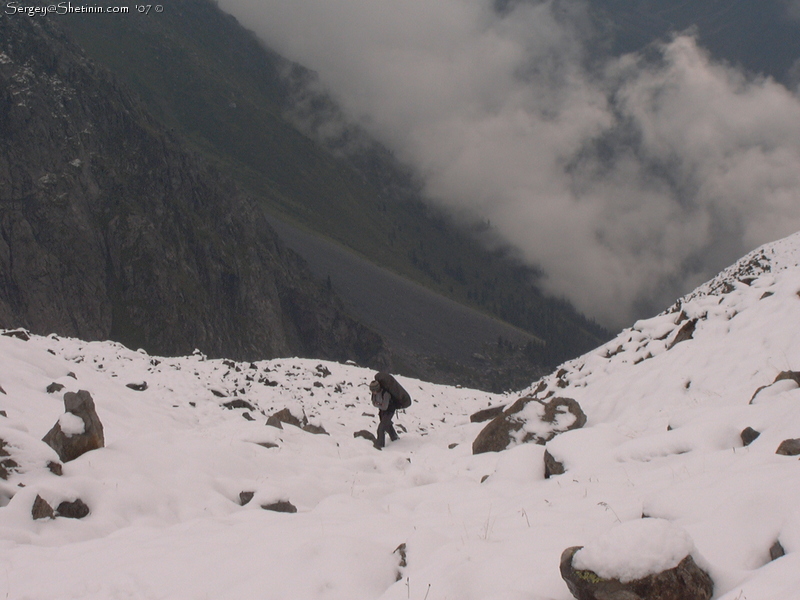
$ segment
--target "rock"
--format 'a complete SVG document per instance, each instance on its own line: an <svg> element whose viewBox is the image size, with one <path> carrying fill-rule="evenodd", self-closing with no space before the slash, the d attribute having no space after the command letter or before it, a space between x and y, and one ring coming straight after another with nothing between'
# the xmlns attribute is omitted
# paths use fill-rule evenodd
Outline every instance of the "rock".
<svg viewBox="0 0 800 600"><path fill-rule="evenodd" d="M28 331L19 327L18 329L8 330L2 332L2 335L8 337L14 337L23 341L30 341L30 335Z"/></svg>
<svg viewBox="0 0 800 600"><path fill-rule="evenodd" d="M42 440L55 450L62 462L67 462L77 458L86 452L104 447L103 427L96 412L93 400L89 392L81 389L78 393L70 392L64 394L65 411L71 413L81 418L84 424L84 432L79 434L67 435L61 430L61 426L58 421Z"/></svg>
<svg viewBox="0 0 800 600"><path fill-rule="evenodd" d="M547 479L554 475L559 475L565 473L564 464L556 460L548 450L545 450L544 457L545 470L544 477Z"/></svg>
<svg viewBox="0 0 800 600"><path fill-rule="evenodd" d="M353 435L354 438L363 438L368 440L374 444L377 440L374 434L368 431L364 430L357 431Z"/></svg>
<svg viewBox="0 0 800 600"><path fill-rule="evenodd" d="M68 518L80 519L86 517L90 512L89 508L81 499L77 499L71 502L64 501L59 504L56 510L56 516Z"/></svg>
<svg viewBox="0 0 800 600"><path fill-rule="evenodd" d="M693 334L696 328L697 320L696 318L685 322L668 346L667 349L671 349L681 342L693 339Z"/></svg>
<svg viewBox="0 0 800 600"><path fill-rule="evenodd" d="M781 371L775 379L773 383L776 383L783 380L791 380L800 386L800 372L790 371Z"/></svg>
<svg viewBox="0 0 800 600"><path fill-rule="evenodd" d="M781 371L776 377L772 383L768 385L764 385L758 388L752 396L750 400L750 404L754 404L756 398L760 392L774 384L784 380L790 380L795 382L800 387L800 372L790 371Z"/></svg>
<svg viewBox="0 0 800 600"><path fill-rule="evenodd" d="M783 441L780 445L776 451L776 454L788 456L795 456L800 455L800 439L788 439Z"/></svg>
<svg viewBox="0 0 800 600"><path fill-rule="evenodd" d="M248 421L255 421L254 416L253 418L249 412L245 412L241 414L243 418Z"/></svg>
<svg viewBox="0 0 800 600"><path fill-rule="evenodd" d="M256 492L250 491L241 491L239 497L240 505L244 506L248 504L253 498Z"/></svg>
<svg viewBox="0 0 800 600"><path fill-rule="evenodd" d="M255 411L256 409L252 404L242 399L238 398L228 402L226 402L222 405L229 410L238 409L244 409L252 411Z"/></svg>
<svg viewBox="0 0 800 600"><path fill-rule="evenodd" d="M291 502L284 500L264 505L261 506L262 509L267 510L278 512L291 513L296 513L297 509Z"/></svg>
<svg viewBox="0 0 800 600"><path fill-rule="evenodd" d="M307 423L301 428L306 432L318 435L329 435L327 431L321 426L315 425Z"/></svg>
<svg viewBox="0 0 800 600"><path fill-rule="evenodd" d="M525 443L532 442L543 445L558 434L566 431L583 427L586 422L586 416L577 402L570 398L556 397L546 401L534 397L520 397L513 405L487 424L473 442L473 454L504 450L513 442ZM517 434L524 428L526 418L537 418L545 427L536 426L537 433L526 432L522 435ZM540 405L535 412L536 416L532 416L529 409L524 416L520 414L532 403ZM573 416L568 423L562 422L561 416L568 413Z"/></svg>
<svg viewBox="0 0 800 600"><path fill-rule="evenodd" d="M63 476L63 467L60 463L53 461L48 461L47 468L54 474L58 476Z"/></svg>
<svg viewBox="0 0 800 600"><path fill-rule="evenodd" d="M47 393L51 393L50 394L59 392L64 389L64 385L56 382L52 382L54 383L49 384L46 389Z"/></svg>
<svg viewBox="0 0 800 600"><path fill-rule="evenodd" d="M32 519L37 520L48 518L51 519L55 519L55 514L51 506L41 496L37 495L32 507Z"/></svg>
<svg viewBox="0 0 800 600"><path fill-rule="evenodd" d="M572 566L573 555L582 547L571 547L562 552L560 568L561 574L573 596L578 600L634 600L638 598L642 600L711 600L714 586L710 576L697 566L691 555L685 557L675 568L624 583L616 579L605 579L590 571L575 570Z"/></svg>
<svg viewBox="0 0 800 600"><path fill-rule="evenodd" d="M260 442L256 444L258 445L268 449L272 448L276 448L279 447L278 444L271 442Z"/></svg>
<svg viewBox="0 0 800 600"><path fill-rule="evenodd" d="M393 552L393 554L397 554L399 558L398 569L396 575L396 581L400 581L402 578L402 571L407 565L407 546L405 542L399 545Z"/></svg>
<svg viewBox="0 0 800 600"><path fill-rule="evenodd" d="M144 391L148 389L148 385L146 381L142 381L140 382L134 382L126 384L126 388L127 387L135 391Z"/></svg>
<svg viewBox="0 0 800 600"><path fill-rule="evenodd" d="M744 446L748 446L760 436L760 433L749 426L742 431L740 435L742 442Z"/></svg>
<svg viewBox="0 0 800 600"><path fill-rule="evenodd" d="M480 410L470 416L470 422L477 423L484 422L494 418L500 415L505 409L505 405L501 405Z"/></svg>
<svg viewBox="0 0 800 600"><path fill-rule="evenodd" d="M267 421L267 425L283 429L282 424L284 423L292 425L302 429L303 424L298 418L291 414L290 409L285 408L270 416Z"/></svg>
<svg viewBox="0 0 800 600"><path fill-rule="evenodd" d="M774 544L770 547L770 557L771 561L777 560L779 558L785 555L785 551L780 541L776 540Z"/></svg>

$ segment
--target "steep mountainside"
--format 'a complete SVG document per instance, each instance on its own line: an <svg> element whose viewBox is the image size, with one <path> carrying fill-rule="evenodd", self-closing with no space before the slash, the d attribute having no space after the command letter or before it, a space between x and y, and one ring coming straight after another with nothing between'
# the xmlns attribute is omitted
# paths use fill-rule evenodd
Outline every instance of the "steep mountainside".
<svg viewBox="0 0 800 600"><path fill-rule="evenodd" d="M213 355L252 358L298 353L341 360L351 358L371 364L385 364L381 339L346 316L330 290L313 282L301 259L281 246L258 207L177 142L112 75L92 63L47 20L17 16L0 18L0 322L2 326L23 326L40 333L56 332L91 339L111 339L164 354L187 354L196 348Z"/></svg>
<svg viewBox="0 0 800 600"><path fill-rule="evenodd" d="M412 176L388 152L347 123L329 97L314 92L314 74L264 48L253 35L209 0L175 0L159 14L101 14L64 16L59 21L97 61L107 65L139 93L152 112L263 201L273 214L332 239L373 262L448 297L513 324L544 342L531 347L532 363L552 365L595 346L607 338L608 333L576 312L568 303L544 296L536 286L537 271L519 265L502 251L490 251L423 201Z"/></svg>

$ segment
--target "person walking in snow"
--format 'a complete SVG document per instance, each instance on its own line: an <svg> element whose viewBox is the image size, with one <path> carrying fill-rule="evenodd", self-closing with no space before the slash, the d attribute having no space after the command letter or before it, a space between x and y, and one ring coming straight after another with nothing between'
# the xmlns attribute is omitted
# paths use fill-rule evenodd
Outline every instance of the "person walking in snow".
<svg viewBox="0 0 800 600"><path fill-rule="evenodd" d="M379 411L379 419L375 447L381 450L385 445L385 437L387 433L392 441L396 441L398 436L394 429L392 421L396 410L407 408L411 405L411 398L407 391L403 388L391 374L379 371L369 385L372 403Z"/></svg>

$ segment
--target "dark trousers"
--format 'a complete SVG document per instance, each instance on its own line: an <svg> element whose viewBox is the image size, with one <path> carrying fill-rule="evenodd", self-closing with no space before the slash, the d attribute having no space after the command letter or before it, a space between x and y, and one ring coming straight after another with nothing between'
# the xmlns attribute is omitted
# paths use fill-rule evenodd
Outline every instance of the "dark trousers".
<svg viewBox="0 0 800 600"><path fill-rule="evenodd" d="M393 426L392 421L395 411L396 410L391 408L387 410L379 410L379 418L380 420L377 431L376 445L380 447L385 447L385 435L388 433L391 440L395 442L398 438Z"/></svg>

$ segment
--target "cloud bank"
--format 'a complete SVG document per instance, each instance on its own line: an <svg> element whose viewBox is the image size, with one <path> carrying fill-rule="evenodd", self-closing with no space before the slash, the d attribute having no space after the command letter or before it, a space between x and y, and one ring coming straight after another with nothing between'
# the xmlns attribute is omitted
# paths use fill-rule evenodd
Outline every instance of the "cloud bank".
<svg viewBox="0 0 800 600"><path fill-rule="evenodd" d="M632 56L602 58L602 40L591 26L585 5L578 1L509 1L499 10L497 0L223 0L219 3L283 55L314 70L348 115L424 176L426 194L441 204L490 221L496 233L547 274L543 282L549 292L567 297L583 312L612 327L629 325L632 319L658 311L757 245L800 230L800 98L771 79L751 77L711 59L690 35L679 35Z"/></svg>

